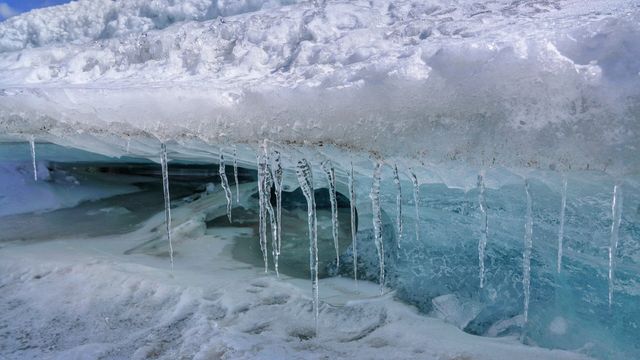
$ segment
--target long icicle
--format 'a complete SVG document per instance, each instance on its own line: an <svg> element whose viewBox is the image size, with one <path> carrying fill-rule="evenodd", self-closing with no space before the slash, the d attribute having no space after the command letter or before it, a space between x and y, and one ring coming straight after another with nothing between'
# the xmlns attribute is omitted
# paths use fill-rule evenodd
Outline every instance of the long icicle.
<svg viewBox="0 0 640 360"><path fill-rule="evenodd" d="M403 228L402 205L402 197L401 184L398 171L397 165L398 164L394 165L393 177L397 192L396 197L396 206L397 210L396 215L397 215L396 219L397 231L397 248L400 249L403 235Z"/></svg>
<svg viewBox="0 0 640 360"><path fill-rule="evenodd" d="M226 207L229 223L232 223L232 216L231 212L232 204L232 194L229 185L228 179L226 175L224 155L222 154L222 150L220 150L219 161L219 175L221 180L221 184L224 191L227 203L227 209Z"/></svg>
<svg viewBox="0 0 640 360"><path fill-rule="evenodd" d="M317 226L315 200L313 185L313 177L312 170L306 159L303 159L298 162L296 173L303 193L307 201L308 213L308 227L310 247L310 269L312 285L313 307L315 326L315 334L318 335L319 298L318 281L318 256L317 233Z"/></svg>
<svg viewBox="0 0 640 360"><path fill-rule="evenodd" d="M266 172L265 191L265 207L269 216L270 222L272 245L272 254L274 258L274 269L278 278L279 278L279 269L278 258L276 255L277 240L279 228L275 212L271 203L271 190L273 186L273 180L271 171L271 167L268 165L268 171Z"/></svg>
<svg viewBox="0 0 640 360"><path fill-rule="evenodd" d="M265 204L264 204L268 214L269 214L269 222L271 225L271 253L273 256L273 267L276 273L276 277L280 278L280 271L278 268L278 259L276 256L276 248L278 241L278 225L275 212L273 209L273 205L271 205L271 189L273 186L273 180L271 176L271 172L267 170L267 179L265 187L266 191Z"/></svg>
<svg viewBox="0 0 640 360"><path fill-rule="evenodd" d="M351 167L349 175L349 185L350 206L351 230L352 242L353 264L353 268L354 278L357 288L357 240L356 217L356 196L355 191L353 163L351 163Z"/></svg>
<svg viewBox="0 0 640 360"><path fill-rule="evenodd" d="M377 163L374 169L372 187L370 195L372 203L372 207L374 231L374 240L378 256L379 264L379 275L380 293L384 294L385 270L384 262L385 258L384 251L384 247L382 237L382 218L380 200L380 186L381 164Z"/></svg>
<svg viewBox="0 0 640 360"><path fill-rule="evenodd" d="M614 275L615 257L618 245L619 229L621 223L623 198L622 197L622 189L620 185L616 184L613 190L613 196L611 208L612 210L612 219L610 245L608 252L609 257L608 270L608 283L609 287L608 292L608 300L609 308L611 308L613 300L614 282Z"/></svg>
<svg viewBox="0 0 640 360"><path fill-rule="evenodd" d="M171 227L171 221L170 198L169 187L168 168L167 151L166 146L163 142L161 145L161 165L163 188L164 199L165 213L165 220L166 232L169 244L169 251L170 255L171 269L173 270L174 265L173 248L172 244Z"/></svg>
<svg viewBox="0 0 640 360"><path fill-rule="evenodd" d="M37 171L36 159L35 146L35 137L31 136L29 141L31 153L32 166L33 172L34 181L38 182Z"/></svg>
<svg viewBox="0 0 640 360"><path fill-rule="evenodd" d="M267 211L265 202L268 195L266 193L266 188L268 172L268 168L266 154L266 144L263 144L257 155L258 171L258 181L259 203L259 239L265 267L265 273L268 273L268 257L266 223L266 213Z"/></svg>
<svg viewBox="0 0 640 360"><path fill-rule="evenodd" d="M416 176L414 172L411 172L410 175L413 186L413 194L415 210L415 225L416 241L420 241L420 217L419 206L420 208L419 199L419 184Z"/></svg>
<svg viewBox="0 0 640 360"><path fill-rule="evenodd" d="M524 301L524 324L528 322L529 305L530 295L530 283L531 267L530 262L531 262L533 226L532 203L532 198L531 198L529 181L525 179L526 205L525 234L524 237L523 264L523 279Z"/></svg>
<svg viewBox="0 0 640 360"><path fill-rule="evenodd" d="M565 214L567 195L567 179L565 175L563 175L562 180L561 206L560 213L560 219L558 235L558 241L557 264L557 273L560 273L562 268L563 246L564 231L565 219Z"/></svg>
<svg viewBox="0 0 640 360"><path fill-rule="evenodd" d="M477 178L477 186L479 191L478 196L479 207L481 216L481 222L480 237L478 245L479 262L480 270L479 276L480 280L480 288L484 288L485 272L485 251L487 243L488 231L487 206L486 205L485 189L484 178L482 174L479 174Z"/></svg>
<svg viewBox="0 0 640 360"><path fill-rule="evenodd" d="M233 164L234 178L236 194L236 203L239 204L240 200L239 186L238 175L238 165L237 152L237 148L238 147L234 146L233 151Z"/></svg>
<svg viewBox="0 0 640 360"><path fill-rule="evenodd" d="M282 223L281 219L282 209L282 197L283 175L283 169L281 163L281 157L279 151L274 151L272 157L273 161L272 170L272 176L276 193L276 223L277 225L276 238L273 243L273 249L276 274L279 278L278 265L279 256L281 252L282 232Z"/></svg>
<svg viewBox="0 0 640 360"><path fill-rule="evenodd" d="M339 230L338 215L336 193L336 182L335 171L329 160L325 160L327 161L322 162L321 166L326 176L329 186L330 201L331 205L332 221L332 232L334 244L336 255L336 267L338 270L340 266L339 257L340 253L339 251L338 228Z"/></svg>

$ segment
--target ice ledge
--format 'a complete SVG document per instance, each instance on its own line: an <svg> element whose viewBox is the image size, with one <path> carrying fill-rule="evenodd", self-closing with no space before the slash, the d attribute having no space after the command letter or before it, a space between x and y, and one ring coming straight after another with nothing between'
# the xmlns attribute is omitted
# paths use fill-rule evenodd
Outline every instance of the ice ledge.
<svg viewBox="0 0 640 360"><path fill-rule="evenodd" d="M620 175L636 173L640 170L636 134L640 133L637 113L606 108L573 116L545 112L539 109L522 108L526 115L512 112L498 104L492 109L473 98L459 100L451 110L442 106L452 106L443 99L434 99L438 94L418 101L413 97L427 92L424 83L388 81L380 84L359 88L327 89L303 87L296 89L272 88L247 90L236 98L223 90L204 87L73 88L6 89L0 97L0 131L5 139L23 140L30 136L64 145L71 145L106 155L114 155L108 147L121 148L124 138L138 138L153 142L166 141L181 142L195 140L208 144L259 143L265 138L281 144L314 146L332 144L351 151L370 153L376 157L400 157L438 163L451 161L489 167L494 166L525 167L558 170L601 170ZM73 138L90 136L101 140L84 143Z"/></svg>

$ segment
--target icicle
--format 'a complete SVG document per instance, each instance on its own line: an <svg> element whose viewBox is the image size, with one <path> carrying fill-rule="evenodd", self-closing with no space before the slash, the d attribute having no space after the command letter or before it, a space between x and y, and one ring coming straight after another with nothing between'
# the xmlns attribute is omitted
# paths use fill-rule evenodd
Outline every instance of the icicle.
<svg viewBox="0 0 640 360"><path fill-rule="evenodd" d="M165 221L167 237L169 242L170 258L171 265L172 271L174 266L173 252L171 232L171 222L170 199L169 186L168 169L168 165L166 145L163 142L161 145L161 165L163 188L164 197L165 215Z"/></svg>
<svg viewBox="0 0 640 360"><path fill-rule="evenodd" d="M353 163L351 163L351 167L349 175L349 185L350 204L351 226L352 245L353 261L353 266L354 278L357 288L357 241L356 218L356 198L354 186L354 176Z"/></svg>
<svg viewBox="0 0 640 360"><path fill-rule="evenodd" d="M258 168L258 180L259 202L259 236L261 249L263 254L263 258L265 266L265 273L268 272L268 251L267 247L266 216L267 209L266 204L268 196L266 186L267 186L268 168L266 153L266 146L264 143L260 151L257 156Z"/></svg>
<svg viewBox="0 0 640 360"><path fill-rule="evenodd" d="M608 253L609 257L608 270L608 283L609 287L608 296L608 302L610 309L612 305L614 281L613 274L615 262L615 255L617 250L619 233L619 229L621 222L623 197L622 199L622 190L620 185L616 184L613 190L613 196L611 208L612 208L612 219L611 232L610 245Z"/></svg>
<svg viewBox="0 0 640 360"><path fill-rule="evenodd" d="M559 273L561 272L563 251L564 223L565 225L565 213L567 193L567 180L566 176L563 176L563 181L561 199L560 220L558 236L558 242L557 265L557 272Z"/></svg>
<svg viewBox="0 0 640 360"><path fill-rule="evenodd" d="M283 169L281 163L281 157L279 151L274 151L273 154L272 178L275 186L276 196L276 220L275 218L276 228L275 238L273 241L273 251L276 274L279 278L278 261L281 250L281 230L282 224L281 220L282 206L282 196L283 174Z"/></svg>
<svg viewBox="0 0 640 360"><path fill-rule="evenodd" d="M416 241L420 241L420 228L419 205L420 207L419 200L419 186L417 178L415 173L411 172L410 175L413 186L413 194L415 209L415 225Z"/></svg>
<svg viewBox="0 0 640 360"><path fill-rule="evenodd" d="M130 138L127 138L126 145L126 153L129 154L130 152Z"/></svg>
<svg viewBox="0 0 640 360"><path fill-rule="evenodd" d="M526 205L525 236L524 237L523 264L523 278L524 300L524 322L527 323L528 319L530 292L530 283L531 265L530 265L532 249L533 220L532 209L532 200L530 190L529 181L525 179Z"/></svg>
<svg viewBox="0 0 640 360"><path fill-rule="evenodd" d="M31 153L32 165L34 181L38 181L37 174L36 156L35 151L35 140L33 136L32 135L29 141Z"/></svg>
<svg viewBox="0 0 640 360"><path fill-rule="evenodd" d="M397 216L396 220L398 237L397 238L397 246L399 250L401 247L401 243L403 231L402 210L402 199L401 184L398 171L397 165L394 165L394 170L393 174L394 178L394 182L396 185L397 193L396 198Z"/></svg>
<svg viewBox="0 0 640 360"><path fill-rule="evenodd" d="M316 336L318 333L318 317L319 309L318 278L318 258L317 235L317 231L316 212L312 170L306 159L303 159L298 162L297 169L297 177L304 195L307 201L308 213L308 221L310 249L310 269L312 285L313 303L313 308Z"/></svg>
<svg viewBox="0 0 640 360"><path fill-rule="evenodd" d="M226 175L224 155L222 154L222 150L220 150L219 163L219 174L221 181L221 185L225 193L227 204L227 215L230 223L232 223L232 216L231 212L232 206L232 194L229 186L228 179Z"/></svg>
<svg viewBox="0 0 640 360"><path fill-rule="evenodd" d="M236 203L238 204L240 200L239 190L238 171L237 151L237 147L234 146L233 153L233 166L234 176L236 195Z"/></svg>
<svg viewBox="0 0 640 360"><path fill-rule="evenodd" d="M485 193L485 186L483 176L481 173L477 178L477 185L479 192L478 199L481 216L481 222L480 237L478 245L478 249L480 269L479 277L480 279L480 288L484 288L485 268L485 251L487 243L488 230L487 211Z"/></svg>
<svg viewBox="0 0 640 360"><path fill-rule="evenodd" d="M273 181L270 167L267 161L267 170L265 180L265 190L264 205L266 209L269 216L270 222L271 233L272 243L272 254L274 257L274 267L277 277L279 277L279 271L277 258L275 255L277 243L278 226L275 213L273 207L271 203L271 190L273 186Z"/></svg>
<svg viewBox="0 0 640 360"><path fill-rule="evenodd" d="M339 259L339 255L338 228L339 228L338 217L337 201L336 196L336 184L335 171L329 160L322 162L321 166L324 171L326 175L329 186L330 200L331 204L332 220L332 231L334 246L336 253L336 267L339 269L340 264Z"/></svg>
<svg viewBox="0 0 640 360"><path fill-rule="evenodd" d="M385 272L384 265L384 248L382 238L382 220L380 200L380 182L381 164L377 163L374 170L372 187L370 195L372 202L372 207L374 231L374 241L378 255L380 275L379 274L380 294L384 293Z"/></svg>

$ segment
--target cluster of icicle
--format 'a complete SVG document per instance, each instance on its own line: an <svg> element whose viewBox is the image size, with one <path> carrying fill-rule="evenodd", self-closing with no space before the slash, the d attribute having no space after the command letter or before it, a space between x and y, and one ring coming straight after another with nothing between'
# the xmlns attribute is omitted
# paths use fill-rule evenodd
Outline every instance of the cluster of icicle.
<svg viewBox="0 0 640 360"><path fill-rule="evenodd" d="M257 155L259 206L259 240L266 272L268 271L267 215L271 229L272 251L276 276L279 277L278 260L281 253L282 236L281 227L283 171L280 152L276 151L268 152L266 140ZM319 301L318 294L318 261L317 224L312 165L305 159L301 159L297 165L296 172L300 186L307 202L308 211L310 268L312 283L314 322L317 334ZM531 278L531 258L533 246L533 225L532 200L529 181L525 179L524 184L526 199L525 228L523 250L523 268L524 322L528 322ZM380 293L384 293L385 275L385 259L382 235L382 213L380 199L380 181L382 162L377 162L374 169L370 196L373 214L374 242L378 254ZM622 214L622 192L620 184L615 184L611 208L612 216L610 243L608 250L608 303L611 308L613 300L615 256L617 250L619 231ZM480 217L480 237L478 245L479 271L480 289L485 285L485 257L488 235L488 221L485 183L483 172L477 177L478 202ZM171 214L167 146L161 142L160 161L162 174L165 214L165 224L172 270L174 265L173 248L171 233ZM332 232L336 255L336 263L339 268L338 220L335 170L330 161L326 160L320 164L329 185L332 219ZM348 174L348 185L350 204L353 263L353 275L357 285L357 265L356 200L353 163ZM562 267L564 228L567 197L567 179L563 175L562 180L557 256L557 273L561 272ZM397 165L393 165L393 180L396 186L396 214L397 248L401 247L403 228L401 183ZM232 193L226 173L226 162L221 148L219 158L219 175L227 203L227 216L231 223ZM410 168L409 177L413 186L413 199L415 207L415 235L418 242L420 237L420 221L419 182L414 172ZM36 161L36 143L33 135L29 139L34 181L38 181ZM238 170L237 150L233 147L233 169L236 194L236 203L239 203ZM275 189L276 210L271 204L272 187ZM130 144L127 140L127 152Z"/></svg>

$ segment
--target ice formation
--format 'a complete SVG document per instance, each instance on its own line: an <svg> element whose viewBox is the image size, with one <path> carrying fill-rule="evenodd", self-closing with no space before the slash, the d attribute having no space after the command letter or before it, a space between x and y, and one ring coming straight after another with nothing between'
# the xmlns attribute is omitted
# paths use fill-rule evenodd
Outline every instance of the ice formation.
<svg viewBox="0 0 640 360"><path fill-rule="evenodd" d="M264 269L265 273L268 272L268 250L267 227L266 219L267 213L267 204L270 200L271 189L267 186L269 182L268 180L269 174L266 144L263 144L257 156L258 170L258 180L259 202L259 240L264 262Z"/></svg>
<svg viewBox="0 0 640 360"><path fill-rule="evenodd" d="M234 181L236 193L236 203L238 204L239 203L240 195L239 190L238 169L237 149L238 148L234 147L233 152L233 167Z"/></svg>
<svg viewBox="0 0 640 360"><path fill-rule="evenodd" d="M278 151L274 151L272 157L273 161L272 168L272 177L275 189L276 197L276 209L274 227L275 225L275 231L273 241L272 239L273 246L274 264L276 273L279 277L278 263L281 250L282 238L282 198L283 176L283 171L280 154Z"/></svg>
<svg viewBox="0 0 640 360"><path fill-rule="evenodd" d="M316 207L313 183L313 172L307 160L303 159L299 161L296 171L299 183L307 202L308 222L309 250L309 262L312 286L313 313L315 334L318 334L319 300L318 277L318 255L317 232L317 226Z"/></svg>
<svg viewBox="0 0 640 360"><path fill-rule="evenodd" d="M36 161L35 140L33 136L32 136L29 141L31 153L32 166L33 174L34 181L38 181L37 166Z"/></svg>
<svg viewBox="0 0 640 360"><path fill-rule="evenodd" d="M336 194L336 180L335 171L333 167L329 161L325 161L320 165L325 173L328 185L329 185L329 193L331 206L332 228L332 232L335 250L336 252L336 268L337 266L339 269L340 263L339 259L340 253L339 247L338 230L339 225L338 220L338 214Z"/></svg>
<svg viewBox="0 0 640 360"><path fill-rule="evenodd" d="M232 206L232 196L227 176L226 176L224 156L221 149L218 163L220 180L221 180L221 184L226 197L227 205L227 216L231 224L232 221L232 216L231 212Z"/></svg>
<svg viewBox="0 0 640 360"><path fill-rule="evenodd" d="M620 185L616 184L613 190L613 195L611 207L612 213L611 235L609 248L608 251L608 278L609 284L608 299L609 307L611 307L613 301L614 283L614 272L615 258L618 246L619 231L621 219L622 204L623 200L621 192L622 192Z"/></svg>
<svg viewBox="0 0 640 360"><path fill-rule="evenodd" d="M562 268L563 245L564 235L565 215L566 211L567 191L567 179L563 175L562 180L561 206L560 213L560 220L558 234L558 239L557 262L557 272L560 273Z"/></svg>
<svg viewBox="0 0 640 360"><path fill-rule="evenodd" d="M414 172L411 172L410 175L413 187L413 195L415 214L415 220L414 218L415 226L415 232L416 240L420 240L420 205L419 201L420 197L419 192L419 184L416 176Z"/></svg>
<svg viewBox="0 0 640 360"><path fill-rule="evenodd" d="M523 280L524 302L524 313L523 311L524 323L526 324L528 320L530 298L531 276L531 261L533 242L533 225L532 202L529 180L525 179L526 204L525 225L523 256Z"/></svg>
<svg viewBox="0 0 640 360"><path fill-rule="evenodd" d="M477 185L479 192L478 199L478 203L481 215L481 219L480 238L478 244L479 264L479 268L480 288L484 288L485 266L485 252L487 244L488 229L487 212L485 193L484 177L481 173L478 177Z"/></svg>
<svg viewBox="0 0 640 360"><path fill-rule="evenodd" d="M353 271L353 275L357 287L358 275L357 270L358 266L357 245L356 212L356 199L354 177L354 173L353 164L351 161L350 168L348 178L348 188L350 203L350 225L351 233L352 245Z"/></svg>
<svg viewBox="0 0 640 360"><path fill-rule="evenodd" d="M380 293L384 294L385 276L385 258L384 245L382 237L382 218L380 198L380 180L382 163L376 163L374 170L370 197L372 205L372 209L374 233L374 241L378 258L379 276L378 280L380 285Z"/></svg>
<svg viewBox="0 0 640 360"><path fill-rule="evenodd" d="M393 179L396 186L397 193L396 196L396 219L397 241L397 246L399 250L401 248L401 244L403 228L402 203L402 195L401 184L398 171L397 165L394 165L393 172Z"/></svg>
<svg viewBox="0 0 640 360"><path fill-rule="evenodd" d="M43 223L53 227L73 216L97 217L134 235L118 237L119 256L168 256L177 277L191 265L183 260L222 240L208 233L224 219L236 239L246 232L256 240L241 251L257 255L260 271L269 272L269 237L275 273L246 288L254 302L223 314L242 340L212 345L201 357L220 357L213 349L232 348L250 358L299 356L284 350L292 337L322 349L325 337L333 348L320 350L329 358L353 354L366 342L369 357L389 358L397 350L407 358L421 354L426 358L517 358L521 351L533 357L628 359L640 357L638 322L640 171L640 6L633 0L555 1L332 0L328 1L266 0L236 1L183 0L80 0L64 5L36 10L0 22L0 234L0 251L3 283L9 298L31 293L27 283L19 286L16 273L41 275L12 256L23 253L14 242L47 239ZM420 322L420 329L434 319L390 310L402 301L449 324L466 342L450 341L466 351L447 354L441 344L405 333L392 341L392 330ZM151 215L126 196L147 201L156 183L165 202ZM273 354L249 346L263 330L279 339ZM193 304L172 286L158 280L179 312ZM297 319L300 325L263 319L245 327L243 313ZM124 173L140 168L145 181L118 182L115 169ZM235 203L224 165L232 148ZM273 288L297 294L295 304L268 294ZM186 163L203 184L170 169ZM204 293L193 308L221 305ZM216 277L230 289L227 304L241 298L244 293ZM513 336L531 347L501 347ZM93 208L111 197L131 203ZM307 329L303 318L312 312L315 329ZM358 301L335 304L347 292ZM72 266L78 278L90 279L92 275ZM532 346L572 351L568 353L545 352ZM303 273L293 280L286 274L292 267ZM146 287L142 269L135 267L136 278ZM277 311L260 314L261 307L280 306ZM28 215L31 227L16 235ZM94 223L77 228L98 231ZM216 332L225 326L206 322ZM53 260L41 266L57 270ZM173 309L164 302L153 309ZM126 313L142 322L144 315ZM299 234L305 241L301 257ZM302 285L293 291L288 281Z"/></svg>
<svg viewBox="0 0 640 360"><path fill-rule="evenodd" d="M162 178L164 201L165 226L166 234L168 240L170 259L171 267L173 270L174 264L173 248L172 239L171 216L171 203L169 187L168 162L166 144L162 142L161 147L161 152L160 157Z"/></svg>

